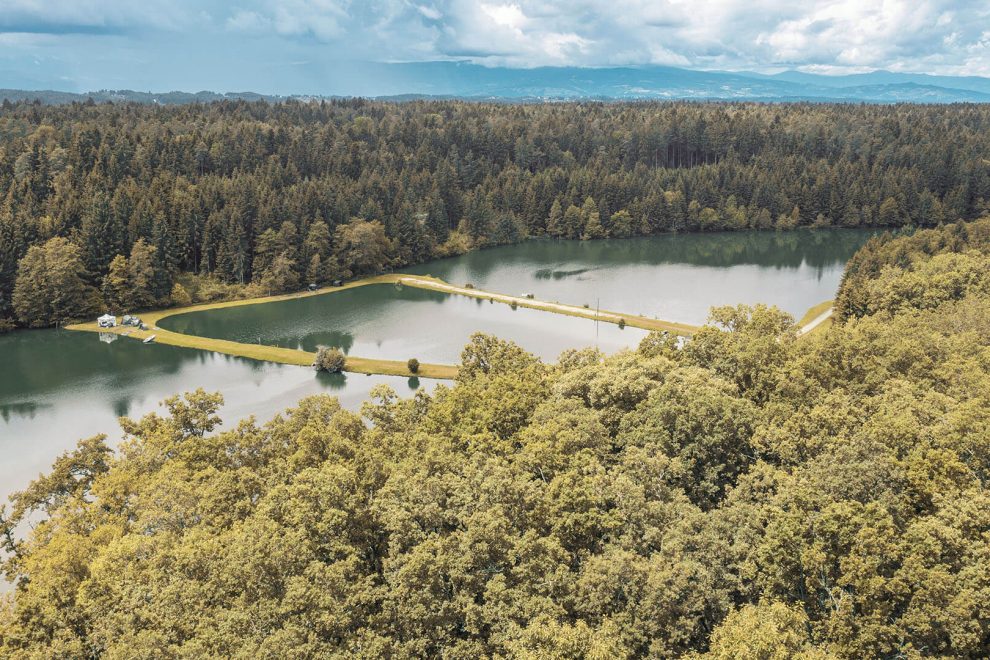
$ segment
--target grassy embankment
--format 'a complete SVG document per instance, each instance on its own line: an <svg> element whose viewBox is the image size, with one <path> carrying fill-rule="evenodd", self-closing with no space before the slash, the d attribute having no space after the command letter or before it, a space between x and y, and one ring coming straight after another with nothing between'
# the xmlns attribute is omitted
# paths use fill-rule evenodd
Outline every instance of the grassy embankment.
<svg viewBox="0 0 990 660"><path fill-rule="evenodd" d="M404 285L498 302L510 305L604 322L650 330L667 331L677 335L690 336L698 330L698 326L603 310L597 310L580 306L496 293L484 290L453 285L437 278L415 275L398 275L396 281Z"/></svg>
<svg viewBox="0 0 990 660"><path fill-rule="evenodd" d="M324 294L372 284L393 283L397 280L394 275L383 275L348 283L339 287L328 287L312 292L303 292L257 298L200 304L185 307L151 311L140 314L141 319L150 329L145 331L130 327L101 328L94 322L71 325L67 329L96 332L112 332L141 340L155 334L157 343L216 352L240 357L293 365L311 365L315 358L315 353L299 350L256 344L251 344L184 334L163 329L157 324L164 318L180 314L280 301ZM416 374L409 372L406 361L372 359L348 355L345 364L345 371L355 373L407 376L414 375L427 378L450 379L456 377L458 367L449 365L421 363Z"/></svg>
<svg viewBox="0 0 990 660"><path fill-rule="evenodd" d="M822 331L833 324L833 317L830 316L809 329L806 329L810 324L833 307L834 301L828 300L809 308L802 318L797 322L798 330L798 336L809 336L814 333Z"/></svg>
<svg viewBox="0 0 990 660"><path fill-rule="evenodd" d="M149 329L145 331L130 327L101 328L94 322L75 324L66 327L71 330L98 332L110 332L141 340L155 334L157 343L217 352L230 355L265 361L296 365L311 365L316 355L306 351L256 344L251 344L184 334L162 329L158 324L162 319L179 314L266 303L334 293L351 288L377 284L396 284L489 300L516 306L651 330L664 330L683 335L690 335L696 330L695 326L606 311L598 311L582 307L513 296L451 285L437 278L397 274L386 274L353 281L338 287L325 287L319 290L239 300L200 304L190 306L145 312L139 315ZM344 371L355 373L411 376L405 361L385 360L347 356ZM428 378L449 379L456 377L458 367L451 365L421 363L415 375Z"/></svg>

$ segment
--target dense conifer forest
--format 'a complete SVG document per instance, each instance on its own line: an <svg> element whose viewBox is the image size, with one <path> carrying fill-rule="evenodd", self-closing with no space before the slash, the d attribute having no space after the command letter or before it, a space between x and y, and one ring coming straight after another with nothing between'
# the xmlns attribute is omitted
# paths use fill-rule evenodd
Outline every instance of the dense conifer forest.
<svg viewBox="0 0 990 660"><path fill-rule="evenodd" d="M989 196L990 110L985 106L894 106L647 103L514 105L455 102L387 103L353 100L321 103L232 101L164 107L133 104L77 104L57 107L5 102L0 109L0 327L54 325L104 308L114 312L242 295L292 289L306 283L357 276L476 248L542 236L576 238L623 237L661 232L808 226L931 226L979 216Z"/></svg>
<svg viewBox="0 0 990 660"><path fill-rule="evenodd" d="M7 575L17 581L15 595L0 606L0 656L19 658L227 657L838 658L988 657L990 632L990 219L875 239L853 258L839 294L840 320L826 331L796 340L792 318L770 307L721 308L684 348L662 333L649 335L636 351L605 357L593 349L565 352L553 367L500 340L478 334L465 349L457 383L403 401L385 387L355 415L327 396L312 397L263 426L251 421L217 432L219 396L199 391L167 401L168 412L121 422L129 438L115 455L101 436L86 440L22 493L3 514ZM22 542L11 530L28 517L37 525Z"/></svg>

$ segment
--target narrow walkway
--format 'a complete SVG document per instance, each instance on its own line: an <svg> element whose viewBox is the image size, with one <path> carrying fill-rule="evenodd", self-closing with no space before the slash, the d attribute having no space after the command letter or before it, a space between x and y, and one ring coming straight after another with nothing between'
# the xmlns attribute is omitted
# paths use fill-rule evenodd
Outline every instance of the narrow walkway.
<svg viewBox="0 0 990 660"><path fill-rule="evenodd" d="M834 309L833 307L829 307L826 311L819 315L803 326L798 329L796 333L798 337L811 333L816 328L827 320L832 317Z"/></svg>
<svg viewBox="0 0 990 660"><path fill-rule="evenodd" d="M511 305L616 324L622 324L648 330L660 330L683 336L690 336L699 329L697 326L628 314L592 309L581 306L539 300L522 296L515 296L453 285L438 279L419 276L398 276L397 282L403 285L494 301Z"/></svg>
<svg viewBox="0 0 990 660"><path fill-rule="evenodd" d="M494 300L505 304L650 330L661 330L688 337L697 330L696 326L564 304L452 285L437 278L398 274L387 274L353 281L338 287L325 287L318 290L266 297L201 304L185 307L151 311L139 314L149 330L120 326L102 329L94 322L65 326L70 330L94 332L108 332L141 340L155 334L155 343L216 352L229 355L292 365L312 365L316 354L300 350L189 335L161 328L158 324L164 318L181 314L272 302L329 294L357 287L378 284L397 284L482 299ZM421 363L416 374L409 373L406 361L386 360L348 356L343 370L353 373L412 376L441 379L454 379L459 368L453 365Z"/></svg>

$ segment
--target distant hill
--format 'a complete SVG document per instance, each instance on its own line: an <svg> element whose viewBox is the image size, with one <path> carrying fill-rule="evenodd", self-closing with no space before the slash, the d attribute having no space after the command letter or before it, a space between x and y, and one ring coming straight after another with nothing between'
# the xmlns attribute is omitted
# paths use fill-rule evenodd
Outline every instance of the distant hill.
<svg viewBox="0 0 990 660"><path fill-rule="evenodd" d="M864 74L829 76L790 71L772 75L747 72L701 71L661 66L600 68L546 67L527 69L491 68L465 62L372 63L358 62L335 68L322 91L289 97L253 93L177 92L158 93L115 90L81 93L54 91L0 90L0 100L38 100L43 103L55 104L91 100L95 102L130 102L172 104L237 99L278 101L293 97L305 100L359 96L405 100L440 97L519 102L530 101L591 99L614 100L662 99L781 101L823 101L888 103L907 102L923 103L990 102L990 78L939 76L878 71Z"/></svg>
<svg viewBox="0 0 990 660"><path fill-rule="evenodd" d="M176 91L162 93L140 92L129 90L102 90L93 92L77 93L52 90L30 90L0 89L0 101L39 101L44 104L65 104L90 100L98 103L107 102L131 102L166 105L196 103L204 103L222 100L244 100L251 101L264 100L273 101L284 100L285 97L248 92L236 93L221 93L202 91L193 93Z"/></svg>

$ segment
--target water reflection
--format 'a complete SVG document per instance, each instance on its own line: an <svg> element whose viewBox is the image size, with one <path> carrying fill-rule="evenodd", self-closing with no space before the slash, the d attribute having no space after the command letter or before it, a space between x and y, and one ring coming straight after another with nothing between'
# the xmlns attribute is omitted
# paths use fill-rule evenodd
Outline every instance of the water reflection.
<svg viewBox="0 0 990 660"><path fill-rule="evenodd" d="M592 306L599 300L603 309L691 323L704 323L711 305L766 302L800 317L809 306L833 297L847 259L875 232L871 230L801 230L788 232L754 232L665 235L633 239L594 241L533 240L521 245L492 248L407 269L412 273L432 275L457 284L470 282L479 288L508 293L531 292L543 299Z"/></svg>
<svg viewBox="0 0 990 660"><path fill-rule="evenodd" d="M47 330L0 334L0 457L0 494L21 488L79 439L106 432L112 443L120 438L117 416L138 417L158 408L163 398L198 387L224 393L227 402L220 414L229 425L253 413L261 421L308 395L329 391L355 410L375 386L383 382L402 392L436 385L428 379L378 376L316 375L310 368L280 365L126 339L108 343L94 334ZM801 231L670 236L592 242L540 241L476 252L407 269L414 273L431 274L457 284L471 282L480 288L509 293L532 292L542 299L593 305L600 298L602 308L690 322L702 322L711 304L769 301L799 316L810 305L833 296L845 261L871 233L862 231ZM413 288L381 286L357 289L291 302L299 307L270 305L230 308L231 317L219 319L217 332L242 332L240 341L276 343L314 351L319 344L336 346L351 354L456 363L469 333L480 329L515 340L551 360L567 347L598 345L606 351L637 343L642 331L556 315ZM177 325L204 322L185 314L162 323ZM235 310L251 313L238 318Z"/></svg>
<svg viewBox="0 0 990 660"><path fill-rule="evenodd" d="M538 279L552 279L556 280L582 275L595 269L587 268L582 268L567 270L556 270L552 268L542 268L534 271L534 277Z"/></svg>
<svg viewBox="0 0 990 660"><path fill-rule="evenodd" d="M0 404L0 416L5 422L10 421L11 417L18 416L29 419L33 419L38 412L46 407L50 408L52 404L42 404L35 402L23 402L19 403Z"/></svg>
<svg viewBox="0 0 990 660"><path fill-rule="evenodd" d="M317 380L325 387L330 390L341 390L345 388L347 384L347 376L343 373L330 373L321 371L316 374Z"/></svg>
<svg viewBox="0 0 990 660"><path fill-rule="evenodd" d="M262 422L306 396L322 393L334 394L348 408L357 409L373 387L384 382L400 392L408 392L408 379L400 377L351 377L341 374L317 376L311 368L258 362L219 354L141 342L124 338L111 344L103 343L98 334L51 330L29 330L0 335L0 361L5 371L0 383L0 497L21 488L43 471L47 471L57 455L74 447L77 440L105 432L112 444L122 438L117 419L122 416L137 418L159 408L159 403L168 396L202 387L208 391L220 391L226 399L220 414L227 427L252 414ZM425 378L421 386L431 388L436 382Z"/></svg>
<svg viewBox="0 0 990 660"><path fill-rule="evenodd" d="M234 307L178 315L159 321L162 327L182 333L238 341L248 341L315 351L321 346L335 346L346 353L363 357L404 361L411 358L432 362L456 363L471 334L480 330L513 341L546 360L552 361L566 348L596 345L608 353L634 346L646 333L632 328L626 332L611 324L596 325L592 320L547 313L521 307L516 309L484 299L453 295L423 289L378 284L339 291L328 295L299 298L258 305Z"/></svg>

